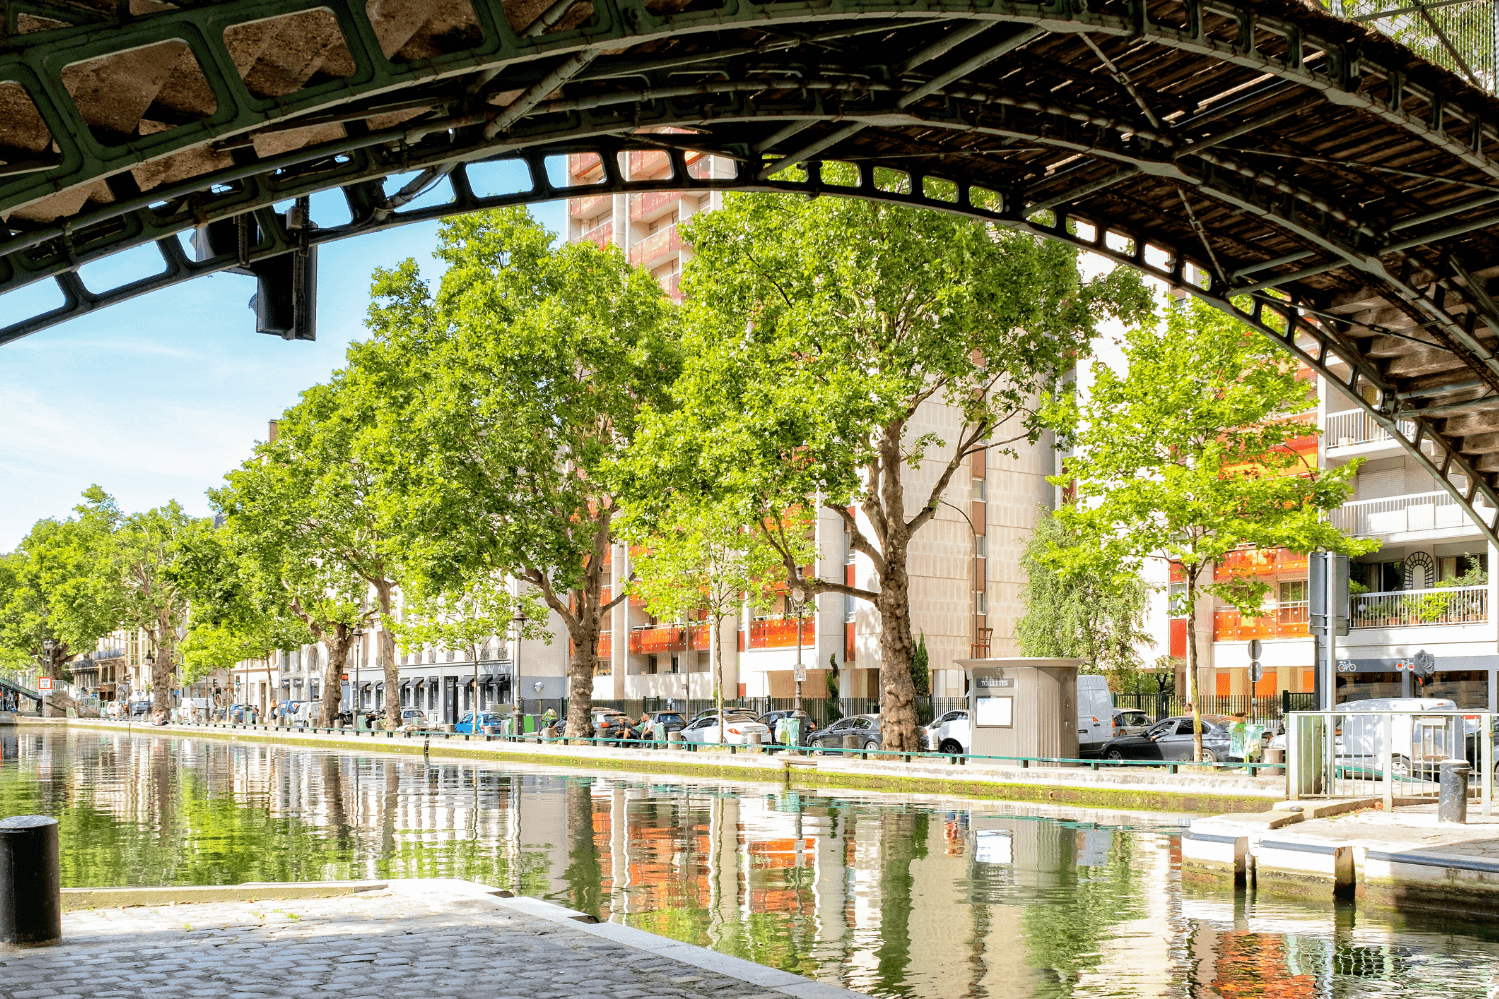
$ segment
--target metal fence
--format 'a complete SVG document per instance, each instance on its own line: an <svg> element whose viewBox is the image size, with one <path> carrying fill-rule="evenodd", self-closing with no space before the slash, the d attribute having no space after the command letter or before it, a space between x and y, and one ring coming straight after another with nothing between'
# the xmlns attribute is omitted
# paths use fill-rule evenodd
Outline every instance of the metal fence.
<svg viewBox="0 0 1499 999"><path fill-rule="evenodd" d="M1415 803L1438 798L1441 761L1452 758L1466 759L1472 767L1468 793L1481 801L1483 814L1491 814L1494 765L1495 714L1484 712L1450 711L1410 712L1345 710L1293 712L1285 718L1288 789L1290 798L1381 798L1387 809L1398 803Z"/></svg>
<svg viewBox="0 0 1499 999"><path fill-rule="evenodd" d="M717 704L713 699L655 697L628 699L593 699L593 708L618 710L636 719L642 714L663 711L677 711L689 718L714 709ZM812 720L814 727L821 728L840 718L858 714L879 714L880 706L877 698L815 698L803 697L802 708ZM795 698L747 697L724 700L724 708L744 710L760 715L773 711L794 710ZM966 698L916 697L918 724L924 725L945 711L968 707ZM522 699L521 710L526 715L540 715L550 707L562 718L567 717L566 699Z"/></svg>
<svg viewBox="0 0 1499 999"><path fill-rule="evenodd" d="M1277 695L1261 696L1239 695L1200 695L1197 704L1201 714L1231 716L1242 713L1249 719L1260 723L1278 721L1289 711L1315 709L1315 695L1311 693L1302 694L1283 691ZM1114 695L1115 708L1144 710L1154 720L1190 714L1192 709L1186 698L1172 693L1118 693Z"/></svg>
<svg viewBox="0 0 1499 999"><path fill-rule="evenodd" d="M1490 93L1495 93L1499 57L1496 53L1495 6L1493 0L1329 0L1321 0L1332 12L1347 19L1363 23L1397 40L1428 60L1444 67Z"/></svg>

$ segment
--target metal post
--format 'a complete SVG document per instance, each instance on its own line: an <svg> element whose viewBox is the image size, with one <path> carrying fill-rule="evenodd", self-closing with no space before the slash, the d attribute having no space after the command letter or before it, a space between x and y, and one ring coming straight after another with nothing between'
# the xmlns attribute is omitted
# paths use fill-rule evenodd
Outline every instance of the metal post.
<svg viewBox="0 0 1499 999"><path fill-rule="evenodd" d="M1483 717L1478 733L1481 743L1478 754L1480 766L1479 777L1482 783L1480 788L1482 813L1486 817L1492 814L1493 763L1493 726L1494 716L1491 712Z"/></svg>
<svg viewBox="0 0 1499 999"><path fill-rule="evenodd" d="M1383 720L1383 731L1382 746L1380 756L1380 764L1383 774L1383 807L1386 815L1391 814L1393 809L1393 734L1394 730L1392 713L1385 713Z"/></svg>
<svg viewBox="0 0 1499 999"><path fill-rule="evenodd" d="M798 587L793 592L793 596L796 602L797 655L794 675L795 681L794 711L800 712L802 708L803 680L803 663L802 624L805 592Z"/></svg>
<svg viewBox="0 0 1499 999"><path fill-rule="evenodd" d="M61 941L60 860L58 825L53 817L33 816L13 816L0 821L0 945L30 947L54 944Z"/></svg>

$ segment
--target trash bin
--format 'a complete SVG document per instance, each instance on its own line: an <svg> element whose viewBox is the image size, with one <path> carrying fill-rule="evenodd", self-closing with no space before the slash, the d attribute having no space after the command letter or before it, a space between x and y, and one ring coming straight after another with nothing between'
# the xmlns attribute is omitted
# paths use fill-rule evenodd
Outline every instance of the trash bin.
<svg viewBox="0 0 1499 999"><path fill-rule="evenodd" d="M1466 824L1468 786L1471 767L1465 759L1456 758L1442 760L1440 764L1440 783L1438 809L1438 822L1442 824Z"/></svg>
<svg viewBox="0 0 1499 999"><path fill-rule="evenodd" d="M680 750L684 748L683 738L681 731L673 731L668 733L667 738L668 749Z"/></svg>

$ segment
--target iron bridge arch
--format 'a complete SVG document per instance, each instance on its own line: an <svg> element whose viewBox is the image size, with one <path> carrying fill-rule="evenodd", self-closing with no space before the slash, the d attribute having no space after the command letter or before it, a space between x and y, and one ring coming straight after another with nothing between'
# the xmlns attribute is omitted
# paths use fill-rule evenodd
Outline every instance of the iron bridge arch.
<svg viewBox="0 0 1499 999"><path fill-rule="evenodd" d="M1333 382L1442 484L1493 543L1499 543L1499 259L1499 101L1381 35L1296 0L1069 0L1032 4L977 0L177 0L11 0L0 34L0 293L51 280L64 304L42 315L10 315L0 296L0 343L148 291L372 230L488 207L599 193L718 189L848 195L954 212L1075 244L1173 283L1245 320ZM114 253L152 243L161 255L159 272L116 288L89 288L78 269ZM598 154L602 180L581 189L553 179L550 157ZM342 193L349 221L334 224L277 208L335 188ZM674 166L669 180L631 181L620 157L637 150L664 150ZM178 234L231 219L234 247L189 257ZM522 163L529 184L488 195L475 175L502 159ZM445 203L415 208L414 194L437 183L451 195ZM833 184L827 160L854 164L857 185ZM695 171L694 152L732 169Z"/></svg>

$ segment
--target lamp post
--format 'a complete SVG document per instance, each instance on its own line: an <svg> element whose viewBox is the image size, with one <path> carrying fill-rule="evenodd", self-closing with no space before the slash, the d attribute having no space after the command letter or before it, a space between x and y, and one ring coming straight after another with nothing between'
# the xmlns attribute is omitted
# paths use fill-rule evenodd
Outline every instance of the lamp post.
<svg viewBox="0 0 1499 999"><path fill-rule="evenodd" d="M512 653L512 668L513 672L512 687L514 702L512 709L512 735L518 741L523 734L523 718L521 704L521 671L521 642L524 626L528 620L522 609L518 608L512 620L515 635ZM538 684L538 694L542 687Z"/></svg>
<svg viewBox="0 0 1499 999"><path fill-rule="evenodd" d="M355 655L355 683L351 690L354 702L351 706L351 720L355 720L361 709L359 684L359 671L363 653L363 639L366 630L362 625L354 627L353 636L356 644ZM358 730L357 720L354 728Z"/></svg>
<svg viewBox="0 0 1499 999"><path fill-rule="evenodd" d="M53 653L58 644L52 639L45 639L42 644L45 654L45 662L44 667L49 678L53 675ZM43 717L49 717L48 709L54 708L50 703L50 695L44 694L44 704Z"/></svg>
<svg viewBox="0 0 1499 999"><path fill-rule="evenodd" d="M973 636L971 646L971 655L977 658L979 645L978 606L975 594L979 591L979 577L977 531L969 514L957 506L945 500L938 500L941 504L958 512L969 525L972 538L973 584L973 592L970 596Z"/></svg>
<svg viewBox="0 0 1499 999"><path fill-rule="evenodd" d="M802 653L802 622L806 592L801 586L791 589L791 594L796 610L796 621L797 655L794 675L795 685L794 711L798 713L802 710L803 683L805 675Z"/></svg>
<svg viewBox="0 0 1499 999"><path fill-rule="evenodd" d="M146 686L147 691L152 694L154 700L154 689L155 683L154 672L154 668L156 657L154 652L148 651L143 659L143 663L146 669L148 678ZM148 720L152 720L149 714L148 712Z"/></svg>

